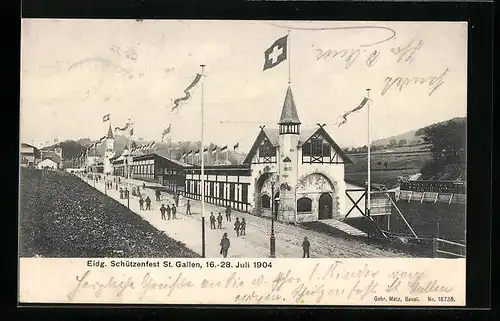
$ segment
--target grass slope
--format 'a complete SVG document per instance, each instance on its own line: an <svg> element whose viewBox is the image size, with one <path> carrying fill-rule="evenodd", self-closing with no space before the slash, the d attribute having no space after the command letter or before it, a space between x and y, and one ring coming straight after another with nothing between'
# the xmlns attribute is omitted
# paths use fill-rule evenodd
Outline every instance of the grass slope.
<svg viewBox="0 0 500 321"><path fill-rule="evenodd" d="M46 257L200 257L183 244L169 237L156 229L147 222L116 201L107 197L86 184L76 177L68 174L60 173L45 173L43 178L40 170L21 169L20 210L20 257L29 257L38 255Z"/></svg>

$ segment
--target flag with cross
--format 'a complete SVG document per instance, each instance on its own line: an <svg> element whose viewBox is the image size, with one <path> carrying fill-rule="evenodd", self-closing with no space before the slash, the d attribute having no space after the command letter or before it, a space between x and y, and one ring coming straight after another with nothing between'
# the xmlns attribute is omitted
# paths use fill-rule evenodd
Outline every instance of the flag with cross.
<svg viewBox="0 0 500 321"><path fill-rule="evenodd" d="M265 60L263 70L269 69L275 67L283 61L287 59L287 45L288 35L275 41L272 46L267 49L264 54L265 56Z"/></svg>

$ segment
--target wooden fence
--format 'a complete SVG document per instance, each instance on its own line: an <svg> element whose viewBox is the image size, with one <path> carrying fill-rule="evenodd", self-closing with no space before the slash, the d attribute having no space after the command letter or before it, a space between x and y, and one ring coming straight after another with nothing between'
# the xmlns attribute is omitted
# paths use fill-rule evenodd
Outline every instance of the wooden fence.
<svg viewBox="0 0 500 321"><path fill-rule="evenodd" d="M455 242L450 241L439 238L433 238L433 257L435 258L444 256L446 257L465 258L466 256L466 245L461 243Z"/></svg>

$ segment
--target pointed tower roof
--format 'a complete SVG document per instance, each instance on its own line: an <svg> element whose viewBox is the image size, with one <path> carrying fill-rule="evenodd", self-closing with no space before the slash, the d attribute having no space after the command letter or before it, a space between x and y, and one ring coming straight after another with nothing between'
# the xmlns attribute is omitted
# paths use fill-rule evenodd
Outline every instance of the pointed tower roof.
<svg viewBox="0 0 500 321"><path fill-rule="evenodd" d="M290 85L288 87L282 110L281 116L279 122L279 124L299 124L301 123L299 119Z"/></svg>
<svg viewBox="0 0 500 321"><path fill-rule="evenodd" d="M106 138L108 139L112 139L114 138L113 133L111 126L110 124L109 126L108 133Z"/></svg>

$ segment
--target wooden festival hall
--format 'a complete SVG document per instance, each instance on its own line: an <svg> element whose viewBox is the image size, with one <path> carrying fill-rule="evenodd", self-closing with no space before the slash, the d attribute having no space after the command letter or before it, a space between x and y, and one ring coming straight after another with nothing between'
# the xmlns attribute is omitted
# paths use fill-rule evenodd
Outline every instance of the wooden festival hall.
<svg viewBox="0 0 500 321"><path fill-rule="evenodd" d="M234 209L240 211L248 212L250 204L249 199L250 184L252 178L250 164L245 164L241 165L221 165L204 167L205 183L205 202L208 203L226 207L229 206ZM187 169L185 178L186 184L184 196L192 199L201 200L201 166L193 166Z"/></svg>

